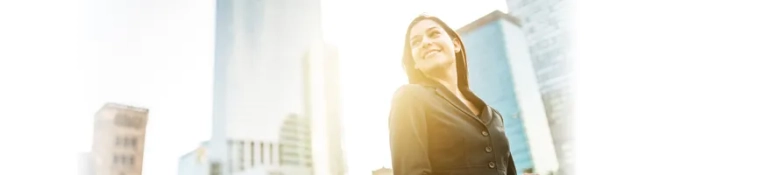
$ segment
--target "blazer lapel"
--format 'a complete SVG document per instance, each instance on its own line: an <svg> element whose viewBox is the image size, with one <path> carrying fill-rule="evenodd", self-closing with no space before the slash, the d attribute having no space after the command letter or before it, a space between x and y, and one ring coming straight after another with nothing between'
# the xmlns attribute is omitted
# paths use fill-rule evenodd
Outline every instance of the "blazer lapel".
<svg viewBox="0 0 780 175"><path fill-rule="evenodd" d="M455 95L445 88L444 88L439 85L440 86L436 86L436 93L441 97L447 101L453 106L470 117L476 120L483 125L486 125L485 121L480 120L480 118L475 115L462 101L458 99ZM486 115L483 111L481 115ZM487 106L483 107L487 109Z"/></svg>

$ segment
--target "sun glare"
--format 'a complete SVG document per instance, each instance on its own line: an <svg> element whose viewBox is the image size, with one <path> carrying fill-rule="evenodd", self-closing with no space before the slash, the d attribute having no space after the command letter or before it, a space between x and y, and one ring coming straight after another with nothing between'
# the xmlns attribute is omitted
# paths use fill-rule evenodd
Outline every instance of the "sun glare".
<svg viewBox="0 0 780 175"><path fill-rule="evenodd" d="M505 0L482 1L478 0L438 0L416 1L409 0L389 1L353 1L323 0L323 18L324 41L338 47L341 72L342 85L345 150L349 174L365 174L382 167L391 167L388 138L387 116L392 95L396 89L407 81L400 61L403 46L405 31L409 21L421 13L426 13L438 16L454 28L458 28L496 9L506 12ZM348 6L361 8L343 8Z"/></svg>

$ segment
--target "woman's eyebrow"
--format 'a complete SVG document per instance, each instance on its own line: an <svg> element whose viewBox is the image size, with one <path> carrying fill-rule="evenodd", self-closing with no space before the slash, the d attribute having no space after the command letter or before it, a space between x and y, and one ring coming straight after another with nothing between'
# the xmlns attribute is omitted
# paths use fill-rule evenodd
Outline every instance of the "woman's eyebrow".
<svg viewBox="0 0 780 175"><path fill-rule="evenodd" d="M427 33L433 30L435 30L439 27L435 26L433 26L428 28L424 31ZM414 35L410 38L410 42L412 40L418 39L420 39L418 38L422 36L420 34L416 34Z"/></svg>
<svg viewBox="0 0 780 175"><path fill-rule="evenodd" d="M424 31L429 32L430 32L430 31L438 29L437 28L437 26L433 26L431 27L430 27Z"/></svg>

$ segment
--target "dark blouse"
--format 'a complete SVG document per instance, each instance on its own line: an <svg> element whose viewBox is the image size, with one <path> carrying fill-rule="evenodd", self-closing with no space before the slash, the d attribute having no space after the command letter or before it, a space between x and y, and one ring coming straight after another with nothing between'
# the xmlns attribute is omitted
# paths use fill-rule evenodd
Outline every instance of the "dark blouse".
<svg viewBox="0 0 780 175"><path fill-rule="evenodd" d="M438 84L430 85L408 84L399 88L394 95L389 120L392 161L394 175L420 175L424 174L445 175L515 175L516 171L504 131L503 118L496 110L486 105L480 99L472 100L481 110L480 114L475 115L452 93ZM468 97L477 98L471 93L463 93Z"/></svg>

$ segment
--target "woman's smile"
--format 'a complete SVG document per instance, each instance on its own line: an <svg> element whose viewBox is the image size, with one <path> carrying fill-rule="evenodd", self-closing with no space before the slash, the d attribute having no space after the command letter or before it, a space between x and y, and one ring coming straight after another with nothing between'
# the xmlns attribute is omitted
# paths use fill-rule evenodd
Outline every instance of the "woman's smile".
<svg viewBox="0 0 780 175"><path fill-rule="evenodd" d="M439 49L433 49L428 51L427 51L426 55L425 53L424 59L428 59L434 57L432 56L436 56L439 53L441 53L441 50Z"/></svg>

